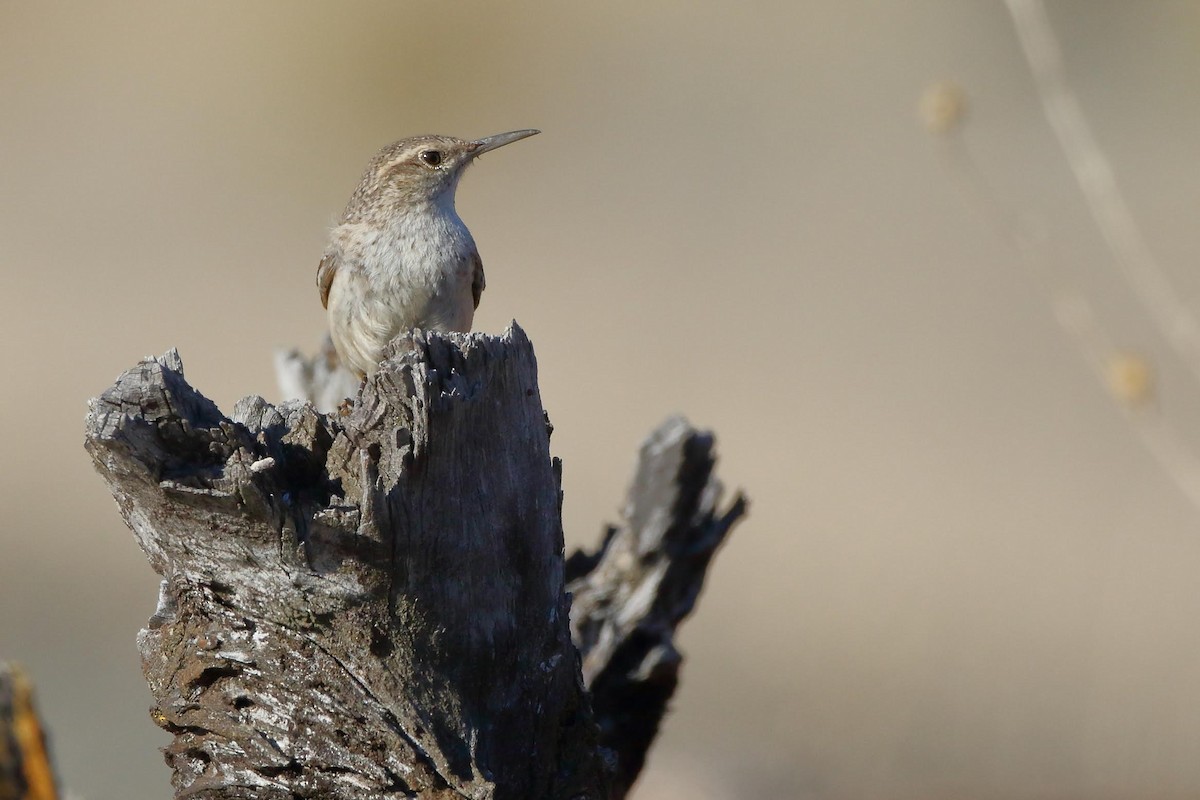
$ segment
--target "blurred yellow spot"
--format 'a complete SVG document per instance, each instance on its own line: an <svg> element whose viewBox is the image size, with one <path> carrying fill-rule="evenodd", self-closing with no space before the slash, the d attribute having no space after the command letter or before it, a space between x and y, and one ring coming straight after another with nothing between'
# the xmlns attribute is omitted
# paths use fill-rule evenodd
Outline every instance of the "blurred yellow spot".
<svg viewBox="0 0 1200 800"><path fill-rule="evenodd" d="M1147 360L1138 354L1127 352L1119 352L1110 356L1106 364L1105 375L1109 391L1118 402L1129 408L1140 408L1153 400L1155 392L1153 369Z"/></svg>
<svg viewBox="0 0 1200 800"><path fill-rule="evenodd" d="M12 664L0 664L0 683L4 684L0 694L4 696L5 718L0 720L0 733L0 741L10 737L10 742L3 743L15 745L15 752L6 755L16 758L14 766L20 769L26 785L21 800L54 800L58 797L54 776L45 742L46 738L34 705L32 686L22 669Z"/></svg>
<svg viewBox="0 0 1200 800"><path fill-rule="evenodd" d="M948 133L962 122L967 112L967 100L965 92L959 84L949 81L945 81L929 85L922 95L919 105L919 116L923 125L930 133L939 134Z"/></svg>

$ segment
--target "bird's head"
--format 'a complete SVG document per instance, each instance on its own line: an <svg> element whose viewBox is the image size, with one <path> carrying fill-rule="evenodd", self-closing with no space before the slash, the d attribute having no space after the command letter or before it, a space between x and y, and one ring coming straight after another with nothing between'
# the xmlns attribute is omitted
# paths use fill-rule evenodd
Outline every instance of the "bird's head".
<svg viewBox="0 0 1200 800"><path fill-rule="evenodd" d="M466 168L478 156L505 145L536 134L537 130L528 129L503 133L469 141L447 136L429 135L402 139L384 148L373 158L347 211L349 216L355 208L387 206L409 206L453 200L455 187Z"/></svg>

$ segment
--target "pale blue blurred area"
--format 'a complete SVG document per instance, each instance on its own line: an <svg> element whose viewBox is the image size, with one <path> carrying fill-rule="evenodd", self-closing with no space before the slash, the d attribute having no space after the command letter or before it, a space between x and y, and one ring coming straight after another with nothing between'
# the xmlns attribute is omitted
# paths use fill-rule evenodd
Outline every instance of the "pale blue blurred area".
<svg viewBox="0 0 1200 800"><path fill-rule="evenodd" d="M66 786L86 800L170 796L133 637L153 610L158 585L81 446L85 402L141 357L178 346L191 381L228 411L246 393L277 398L270 362L276 346L315 348L325 326L313 279L325 236L376 148L400 136L436 132L470 137L535 126L543 135L481 159L460 188L459 209L478 241L489 277L476 325L495 332L515 317L535 341L556 454L564 458L568 542L593 544L602 521L615 518L640 437L674 410L718 432L722 475L752 495L751 515L718 559L696 618L685 627L683 685L652 758L643 798L1182 798L1200 795L1200 514L1143 445L1137 424L1107 393L1055 319L1055 303L1082 293L1110 341L1147 357L1159 382L1152 417L1169 425L1182 452L1200 451L1200 394L1190 366L1174 355L1122 281L1044 116L1004 3L969 0L708 3L158 2L71 3L0 0L0 265L4 288L0 498L0 657L21 660L34 676ZM1199 295L1200 6L1192 2L1049 1L1070 79L1142 232L1190 308ZM951 142L924 129L916 110L925 87L950 79L965 89L970 111ZM1032 262L1003 232L1034 233Z"/></svg>

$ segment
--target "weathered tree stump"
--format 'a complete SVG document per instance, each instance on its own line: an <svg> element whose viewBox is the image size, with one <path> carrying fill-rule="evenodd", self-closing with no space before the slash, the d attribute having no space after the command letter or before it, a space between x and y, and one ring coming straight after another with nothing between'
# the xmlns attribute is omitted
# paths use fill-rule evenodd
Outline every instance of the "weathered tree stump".
<svg viewBox="0 0 1200 800"><path fill-rule="evenodd" d="M140 362L90 405L86 445L162 583L158 609L138 638L146 676L157 703L151 716L175 738L165 751L178 798L618 798L635 778L676 681L679 658L671 644L673 629L692 606L710 556L744 509L741 499L719 514L710 439L679 420L668 421L645 448L623 528L611 530L600 555L572 559L577 640L573 643L563 555L558 462L551 459L532 346L515 324L502 336L412 333L343 410L325 416L301 401L274 406L255 396L240 401L229 419L186 382L176 353Z"/></svg>

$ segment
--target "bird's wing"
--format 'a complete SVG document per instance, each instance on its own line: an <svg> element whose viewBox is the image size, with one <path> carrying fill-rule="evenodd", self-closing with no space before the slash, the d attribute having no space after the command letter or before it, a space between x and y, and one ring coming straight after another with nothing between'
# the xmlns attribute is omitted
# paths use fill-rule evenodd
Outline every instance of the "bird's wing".
<svg viewBox="0 0 1200 800"><path fill-rule="evenodd" d="M472 255L473 262L472 291L474 306L477 309L480 303L481 296L485 288L486 284L484 271L481 259L477 252Z"/></svg>
<svg viewBox="0 0 1200 800"><path fill-rule="evenodd" d="M319 264L317 272L317 282L323 307L327 307L330 288L337 270L339 260L335 255L331 254L325 256Z"/></svg>

